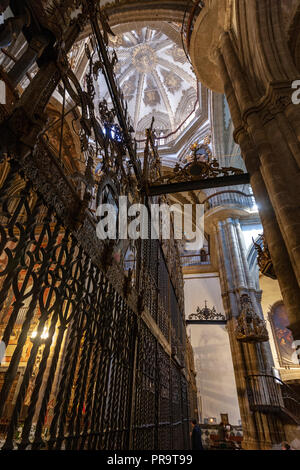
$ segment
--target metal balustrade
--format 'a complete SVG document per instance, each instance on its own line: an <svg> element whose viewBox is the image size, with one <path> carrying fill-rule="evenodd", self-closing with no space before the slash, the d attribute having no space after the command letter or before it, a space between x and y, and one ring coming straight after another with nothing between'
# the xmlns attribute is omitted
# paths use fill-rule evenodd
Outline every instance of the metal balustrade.
<svg viewBox="0 0 300 470"><path fill-rule="evenodd" d="M274 376L268 375L251 375L246 377L246 382L248 398L251 411L260 411L266 413L279 413L288 419L300 424L300 397L296 394L292 388Z"/></svg>
<svg viewBox="0 0 300 470"><path fill-rule="evenodd" d="M251 194L247 194L239 191L227 190L229 191L224 191L214 194L210 196L203 202L205 206L205 212L206 212L217 207L223 206L227 206L229 205L248 210L252 210L256 209L256 204L254 196Z"/></svg>
<svg viewBox="0 0 300 470"><path fill-rule="evenodd" d="M198 0L194 1L190 0L187 4L187 6L183 20L181 33L182 37L183 46L187 56L189 51L192 34L194 30L194 26L198 17L205 5L205 2L202 0Z"/></svg>
<svg viewBox="0 0 300 470"><path fill-rule="evenodd" d="M181 265L184 267L199 266L206 265L210 265L210 254L206 254L205 258L204 256L199 254L198 255L192 254L194 255L187 255L181 256Z"/></svg>
<svg viewBox="0 0 300 470"><path fill-rule="evenodd" d="M156 131L156 141L157 145L161 147L169 145L174 142L177 138L182 137L183 133L187 130L188 126L192 123L198 114L199 100L199 93L197 89L197 99L194 105L192 110L189 114L179 126L173 131L167 134L162 131ZM142 158L145 145L146 139L142 138L144 136L140 133L142 135L137 135L138 139L137 140L137 149L140 153Z"/></svg>

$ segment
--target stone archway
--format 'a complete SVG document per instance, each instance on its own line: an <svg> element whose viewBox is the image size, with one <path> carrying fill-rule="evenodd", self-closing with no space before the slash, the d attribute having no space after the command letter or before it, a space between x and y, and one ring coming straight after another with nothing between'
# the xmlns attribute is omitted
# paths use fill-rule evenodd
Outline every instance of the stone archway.
<svg viewBox="0 0 300 470"><path fill-rule="evenodd" d="M109 4L105 9L109 17L110 23L111 26L124 23L124 22L141 21L170 21L181 22L188 5L188 1L184 0L130 0L122 3L116 2L113 4Z"/></svg>
<svg viewBox="0 0 300 470"><path fill-rule="evenodd" d="M193 3L186 0L126 0L124 1L106 2L107 5L103 4L103 9L108 16L110 27L119 26L125 23L139 23L144 22L148 25L150 23L159 21L174 22L181 26L185 12L192 8ZM78 39L82 39L88 35L90 31L86 28Z"/></svg>

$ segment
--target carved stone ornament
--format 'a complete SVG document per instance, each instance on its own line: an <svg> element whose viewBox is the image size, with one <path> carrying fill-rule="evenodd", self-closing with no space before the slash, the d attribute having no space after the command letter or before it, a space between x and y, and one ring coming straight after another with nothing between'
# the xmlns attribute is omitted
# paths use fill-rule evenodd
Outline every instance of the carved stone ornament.
<svg viewBox="0 0 300 470"><path fill-rule="evenodd" d="M195 313L189 315L189 320L213 321L226 321L226 319L225 315L221 313L217 313L215 306L211 309L207 306L207 302L205 299L205 307L201 309L198 306Z"/></svg>
<svg viewBox="0 0 300 470"><path fill-rule="evenodd" d="M235 334L238 341L248 343L256 343L268 341L269 339L265 321L260 318L254 310L250 297L246 294L241 296L241 301L242 309L240 314L237 320L238 325L237 326Z"/></svg>
<svg viewBox="0 0 300 470"><path fill-rule="evenodd" d="M270 279L276 280L277 278L274 268L270 253L268 247L266 240L264 236L265 235L260 235L260 238L258 242L254 242L254 240L253 239L253 243L257 252L257 262L261 273L267 277L272 278ZM262 249L261 245L262 243L263 247Z"/></svg>

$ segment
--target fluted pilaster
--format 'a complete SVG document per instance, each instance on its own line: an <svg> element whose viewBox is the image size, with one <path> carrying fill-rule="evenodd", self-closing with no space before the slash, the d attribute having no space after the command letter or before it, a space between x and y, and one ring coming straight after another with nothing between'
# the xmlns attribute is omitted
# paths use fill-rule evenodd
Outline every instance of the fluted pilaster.
<svg viewBox="0 0 300 470"><path fill-rule="evenodd" d="M273 418L269 421L268 417L258 412L253 413L250 409L247 394L245 377L249 375L271 373L273 362L269 343L261 343L251 344L238 342L235 334L237 324L236 320L240 313L240 296L246 294L250 296L254 308L257 314L262 316L262 311L260 303L261 292L256 290L250 274L246 258L246 250L239 220L234 218L227 218L223 220L219 220L214 223L214 234L218 258L222 295L225 311L228 319L227 326L230 342L239 402L244 434L244 449L268 449L278 442L278 435L284 436L283 429L280 422L276 420L275 433Z"/></svg>

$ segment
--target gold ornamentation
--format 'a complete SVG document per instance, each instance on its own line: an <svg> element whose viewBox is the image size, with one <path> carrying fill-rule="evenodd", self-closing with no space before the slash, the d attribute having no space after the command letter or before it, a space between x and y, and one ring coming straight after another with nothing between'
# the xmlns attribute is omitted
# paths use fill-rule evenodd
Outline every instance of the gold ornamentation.
<svg viewBox="0 0 300 470"><path fill-rule="evenodd" d="M152 80L149 78L147 82L147 88L145 89L144 96L144 104L152 107L160 103L161 99L160 100L160 95L155 86Z"/></svg>
<svg viewBox="0 0 300 470"><path fill-rule="evenodd" d="M237 320L238 324L236 330L236 339L241 342L250 343L254 343L265 342L269 340L268 334L265 321L261 319L258 315L254 310L251 300L248 294L241 295L241 301L242 309L240 314Z"/></svg>
<svg viewBox="0 0 300 470"><path fill-rule="evenodd" d="M123 36L121 35L116 34L115 36L110 36L109 41L109 45L114 48L123 46Z"/></svg>
<svg viewBox="0 0 300 470"><path fill-rule="evenodd" d="M221 313L217 313L215 305L211 310L207 305L207 301L205 299L205 307L201 309L200 309L199 305L197 308L195 313L189 315L189 320L211 321L226 321L226 319L225 315Z"/></svg>
<svg viewBox="0 0 300 470"><path fill-rule="evenodd" d="M182 79L177 75L170 71L164 70L161 71L161 72L164 79L164 84L169 92L173 94L180 90L182 83Z"/></svg>
<svg viewBox="0 0 300 470"><path fill-rule="evenodd" d="M132 75L122 84L122 88L124 95L125 100L127 101L131 101L133 99L135 91L136 91L136 79L135 75Z"/></svg>
<svg viewBox="0 0 300 470"><path fill-rule="evenodd" d="M167 173L161 178L155 181L156 184L177 182L188 181L218 177L219 176L226 176L244 174L243 170L232 167L220 167L219 163L216 158L213 157L209 146L210 142L210 136L207 136L202 143L195 142L190 148L191 152L188 156L181 158L172 171Z"/></svg>
<svg viewBox="0 0 300 470"><path fill-rule="evenodd" d="M156 179L161 177L161 162L157 147L155 144L155 137L153 129L154 121L153 117L150 128L146 130L146 143L144 153L144 161L143 174L144 186L149 182L155 181Z"/></svg>
<svg viewBox="0 0 300 470"><path fill-rule="evenodd" d="M157 57L155 52L150 46L145 44L140 45L136 46L133 52L132 58L132 62L138 72L143 73L147 73L152 71L156 67L157 61Z"/></svg>
<svg viewBox="0 0 300 470"><path fill-rule="evenodd" d="M257 260L258 265L261 273L267 277L276 280L277 278L274 268L270 253L268 247L266 240L264 236L265 235L260 235L260 239L256 242L255 243L253 239L253 242L258 255ZM261 244L263 244L263 248L262 249Z"/></svg>
<svg viewBox="0 0 300 470"><path fill-rule="evenodd" d="M165 52L172 57L174 61L184 64L187 60L185 53L183 49L177 46L176 47L172 47Z"/></svg>

